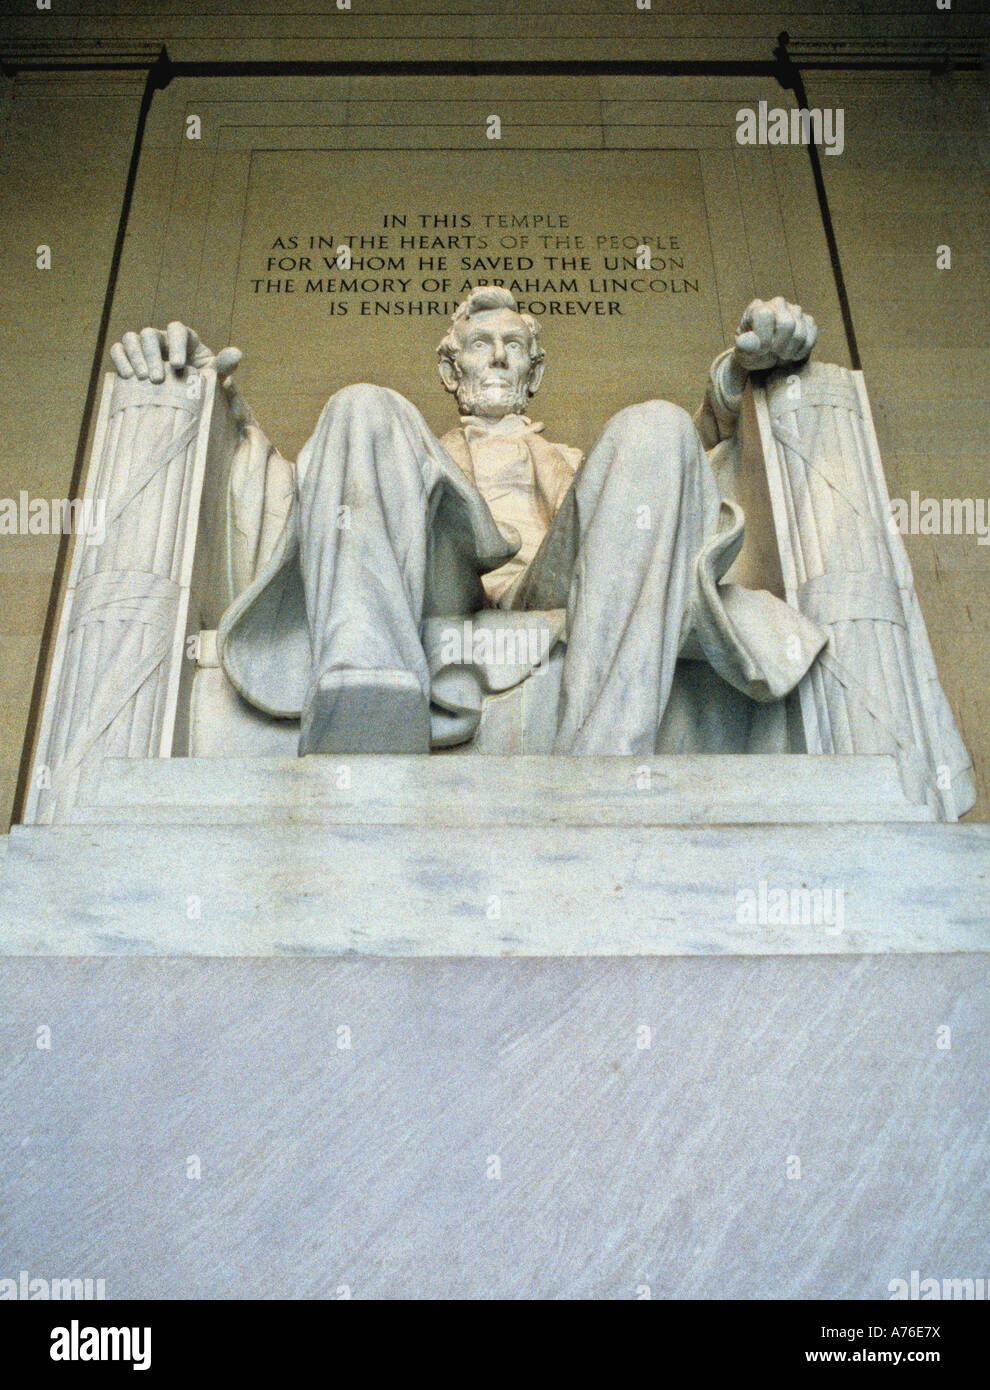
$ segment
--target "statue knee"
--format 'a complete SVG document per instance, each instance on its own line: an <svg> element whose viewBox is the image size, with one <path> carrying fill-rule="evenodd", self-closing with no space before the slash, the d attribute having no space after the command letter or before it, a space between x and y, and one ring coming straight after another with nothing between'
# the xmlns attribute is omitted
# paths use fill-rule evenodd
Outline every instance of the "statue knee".
<svg viewBox="0 0 990 1390"><path fill-rule="evenodd" d="M328 404L336 412L346 413L370 420L382 417L399 407L413 408L410 403L396 392L388 388L369 383L355 383L342 388L331 397Z"/></svg>
<svg viewBox="0 0 990 1390"><path fill-rule="evenodd" d="M339 500L355 516L403 504L401 499L418 498L431 491L439 476L431 449L431 435L420 414L410 402L394 390L369 383L354 383L340 389L327 401L316 431L299 456L295 474L303 507L319 507L314 500L327 479L337 493L343 487Z"/></svg>
<svg viewBox="0 0 990 1390"><path fill-rule="evenodd" d="M624 453L656 463L658 453L687 461L695 457L701 446L693 419L686 410L668 401L650 400L626 408L614 415L606 427L603 438L611 436L611 442Z"/></svg>
<svg viewBox="0 0 990 1390"><path fill-rule="evenodd" d="M695 426L691 415L682 407L665 400L654 399L631 406L624 414L628 414L637 428L647 431L653 438L658 435L680 441L687 438L694 442Z"/></svg>
<svg viewBox="0 0 990 1390"><path fill-rule="evenodd" d="M346 386L334 394L327 403L326 414L332 430L341 430L347 439L353 443L359 439L390 445L395 438L397 421L408 427L401 432L415 436L426 432L427 427L415 407L400 394L388 388L368 383L358 383ZM389 467L393 472L407 462L412 466L418 466L415 451L389 451Z"/></svg>

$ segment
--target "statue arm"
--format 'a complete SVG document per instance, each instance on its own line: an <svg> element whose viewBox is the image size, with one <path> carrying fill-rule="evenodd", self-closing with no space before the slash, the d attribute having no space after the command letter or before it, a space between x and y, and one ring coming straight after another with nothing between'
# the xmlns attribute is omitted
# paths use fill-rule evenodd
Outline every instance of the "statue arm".
<svg viewBox="0 0 990 1390"><path fill-rule="evenodd" d="M694 419L705 448L710 449L736 433L746 380L750 372L806 362L813 349L818 331L814 319L797 305L778 296L767 301L753 300L742 315L733 346L719 355L711 365L704 399Z"/></svg>
<svg viewBox="0 0 990 1390"><path fill-rule="evenodd" d="M695 416L695 423L705 449L712 449L721 441L730 437L735 433L741 409L746 374L738 370L733 361L734 349L726 349L712 362L703 400Z"/></svg>
<svg viewBox="0 0 990 1390"><path fill-rule="evenodd" d="M239 435L230 468L226 497L228 578L231 601L247 588L273 552L293 504L295 489L295 466L279 452L259 425L237 388L229 384L226 388L232 415L238 426Z"/></svg>

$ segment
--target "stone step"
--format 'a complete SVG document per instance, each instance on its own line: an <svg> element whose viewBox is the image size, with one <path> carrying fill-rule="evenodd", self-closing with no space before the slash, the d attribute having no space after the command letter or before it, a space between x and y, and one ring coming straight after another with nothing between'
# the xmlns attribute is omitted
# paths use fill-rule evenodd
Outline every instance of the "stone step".
<svg viewBox="0 0 990 1390"><path fill-rule="evenodd" d="M931 811L906 800L893 758L713 755L574 758L449 754L429 756L373 756L282 758L107 759L95 789L78 801L71 816L74 822L100 824L315 823L329 825L557 825L620 826L932 821Z"/></svg>
<svg viewBox="0 0 990 1390"><path fill-rule="evenodd" d="M286 824L277 813L267 824L224 824L222 810L213 825L106 825L14 826L0 882L0 952L7 954L89 954L483 956L804 954L985 951L990 949L990 826L893 824L684 826L454 825L443 826Z"/></svg>

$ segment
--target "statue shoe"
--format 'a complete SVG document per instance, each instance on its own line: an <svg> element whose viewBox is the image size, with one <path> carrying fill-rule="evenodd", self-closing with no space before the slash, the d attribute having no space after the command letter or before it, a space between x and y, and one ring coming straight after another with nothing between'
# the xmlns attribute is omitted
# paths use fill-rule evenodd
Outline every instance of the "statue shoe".
<svg viewBox="0 0 990 1390"><path fill-rule="evenodd" d="M302 714L299 754L399 754L428 753L430 749L430 726L428 702L415 675L405 670L377 669L338 669L324 672L312 687Z"/></svg>

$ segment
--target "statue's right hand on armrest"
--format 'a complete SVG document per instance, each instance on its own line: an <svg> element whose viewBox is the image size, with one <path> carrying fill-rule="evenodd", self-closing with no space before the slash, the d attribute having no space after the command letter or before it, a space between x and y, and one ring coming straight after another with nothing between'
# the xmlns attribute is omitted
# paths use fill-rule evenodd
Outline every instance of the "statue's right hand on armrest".
<svg viewBox="0 0 990 1390"><path fill-rule="evenodd" d="M221 381L226 382L241 360L242 355L239 349L229 346L216 354L203 343L195 330L178 321L172 321L165 330L147 327L138 332L128 332L110 348L110 357L119 376L126 379L136 377L157 384L165 380L165 361L180 373L188 364L198 368L213 367Z"/></svg>

